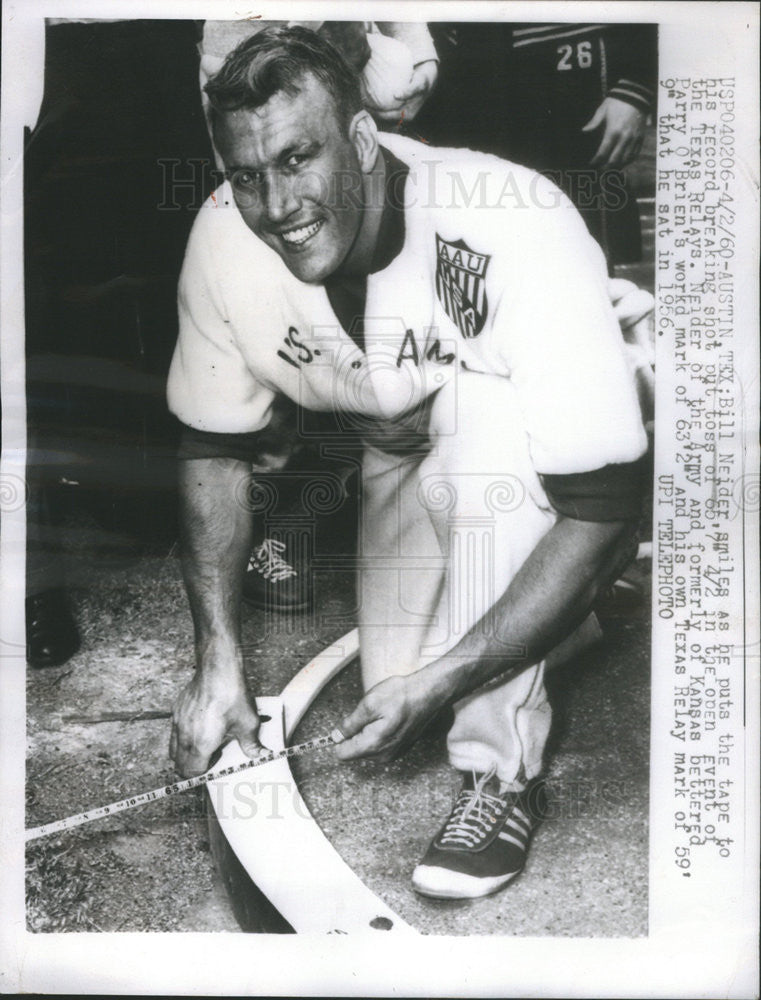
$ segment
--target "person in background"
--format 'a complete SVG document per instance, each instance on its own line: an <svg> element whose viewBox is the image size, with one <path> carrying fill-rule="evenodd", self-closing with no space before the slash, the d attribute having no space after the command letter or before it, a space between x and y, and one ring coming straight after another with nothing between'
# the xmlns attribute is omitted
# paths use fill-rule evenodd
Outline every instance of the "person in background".
<svg viewBox="0 0 761 1000"><path fill-rule="evenodd" d="M436 144L463 146L495 154L546 174L570 197L605 254L610 267L641 258L640 226L636 201L630 194L624 170L640 153L648 117L653 113L657 78L657 27L649 24L510 23L474 23L430 24L440 59L439 79L435 93L415 121L416 134Z"/></svg>

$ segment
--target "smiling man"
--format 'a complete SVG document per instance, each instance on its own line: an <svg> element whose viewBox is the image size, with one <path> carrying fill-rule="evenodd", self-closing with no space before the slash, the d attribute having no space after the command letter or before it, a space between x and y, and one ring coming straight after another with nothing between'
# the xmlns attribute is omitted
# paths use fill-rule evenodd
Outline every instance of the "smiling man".
<svg viewBox="0 0 761 1000"><path fill-rule="evenodd" d="M380 211L362 212L361 189L343 190L341 180L355 180L377 168L377 144L369 115L360 115L351 127L337 116L336 102L320 79L309 75L287 90L276 92L259 110L236 109L217 116L215 139L225 163L237 207L247 227L280 256L293 275L307 283L321 283L341 267L367 271L380 219Z"/></svg>
<svg viewBox="0 0 761 1000"><path fill-rule="evenodd" d="M496 892L522 870L533 831L541 818L543 755L551 717L542 679L548 657L557 659L595 626L589 612L597 593L632 555L646 439L619 328L608 299L605 262L572 206L549 181L511 163L467 151L439 150L390 135L379 141L371 116L362 109L357 78L330 44L304 28L265 29L238 47L207 86L216 143L225 161L227 180L200 212L189 241L179 292L180 332L169 378L169 405L186 427L181 456L183 567L195 628L197 668L176 705L170 750L182 774L200 773L225 739L237 738L246 753L257 753L259 721L244 678L240 639L240 598L253 526L242 498L250 475L285 463L289 441L276 416L283 396L311 409L347 412L364 441L359 597L364 699L340 724L347 739L336 751L341 759L400 754L445 705L455 709L447 744L451 764L463 774L463 791L412 876L415 890L431 897L468 898Z"/></svg>

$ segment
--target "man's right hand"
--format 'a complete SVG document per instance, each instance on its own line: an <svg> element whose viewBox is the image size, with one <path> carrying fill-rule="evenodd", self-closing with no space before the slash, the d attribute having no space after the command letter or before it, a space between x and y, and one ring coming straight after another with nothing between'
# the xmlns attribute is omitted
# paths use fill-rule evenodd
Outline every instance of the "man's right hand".
<svg viewBox="0 0 761 1000"><path fill-rule="evenodd" d="M244 753L251 757L257 756L263 749L258 736L260 725L259 717L251 702L242 677L197 672L181 693L174 708L170 747L170 754L179 773L186 778L202 773L208 769L210 757L222 744L232 738L236 738Z"/></svg>

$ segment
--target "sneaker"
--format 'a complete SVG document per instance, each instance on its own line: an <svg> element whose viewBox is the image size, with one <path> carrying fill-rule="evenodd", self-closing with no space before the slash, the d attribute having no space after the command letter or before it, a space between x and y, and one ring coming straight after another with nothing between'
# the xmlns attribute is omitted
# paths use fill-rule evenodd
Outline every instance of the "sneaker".
<svg viewBox="0 0 761 1000"><path fill-rule="evenodd" d="M311 603L311 583L309 574L298 570L284 558L286 543L268 536L252 552L243 586L243 599L252 605L270 610L283 611L302 610Z"/></svg>
<svg viewBox="0 0 761 1000"><path fill-rule="evenodd" d="M545 796L544 783L536 778L522 792L500 791L495 768L486 773L466 775L463 787L449 817L432 842L421 862L413 871L412 886L418 893L432 898L463 899L483 897L501 889L523 870L532 833L545 813Z"/></svg>

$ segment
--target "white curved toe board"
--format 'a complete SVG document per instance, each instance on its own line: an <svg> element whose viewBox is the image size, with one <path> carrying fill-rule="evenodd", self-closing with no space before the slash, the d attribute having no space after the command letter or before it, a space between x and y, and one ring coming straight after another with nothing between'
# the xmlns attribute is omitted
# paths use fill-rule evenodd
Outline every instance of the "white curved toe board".
<svg viewBox="0 0 761 1000"><path fill-rule="evenodd" d="M282 691L280 697L283 702L286 740L290 740L297 726L319 694L329 682L359 654L359 641L358 630L354 629L324 650L298 672Z"/></svg>
<svg viewBox="0 0 761 1000"><path fill-rule="evenodd" d="M298 790L286 757L241 773L221 778L209 785L209 795L223 834L251 878L297 933L417 933L365 885L337 853L308 810ZM260 714L271 717L262 724L261 741L272 750L280 750L313 700L329 680L357 654L356 631L324 651L293 679L279 698L256 698ZM234 766L246 760L236 741L231 743L224 750L218 767Z"/></svg>

